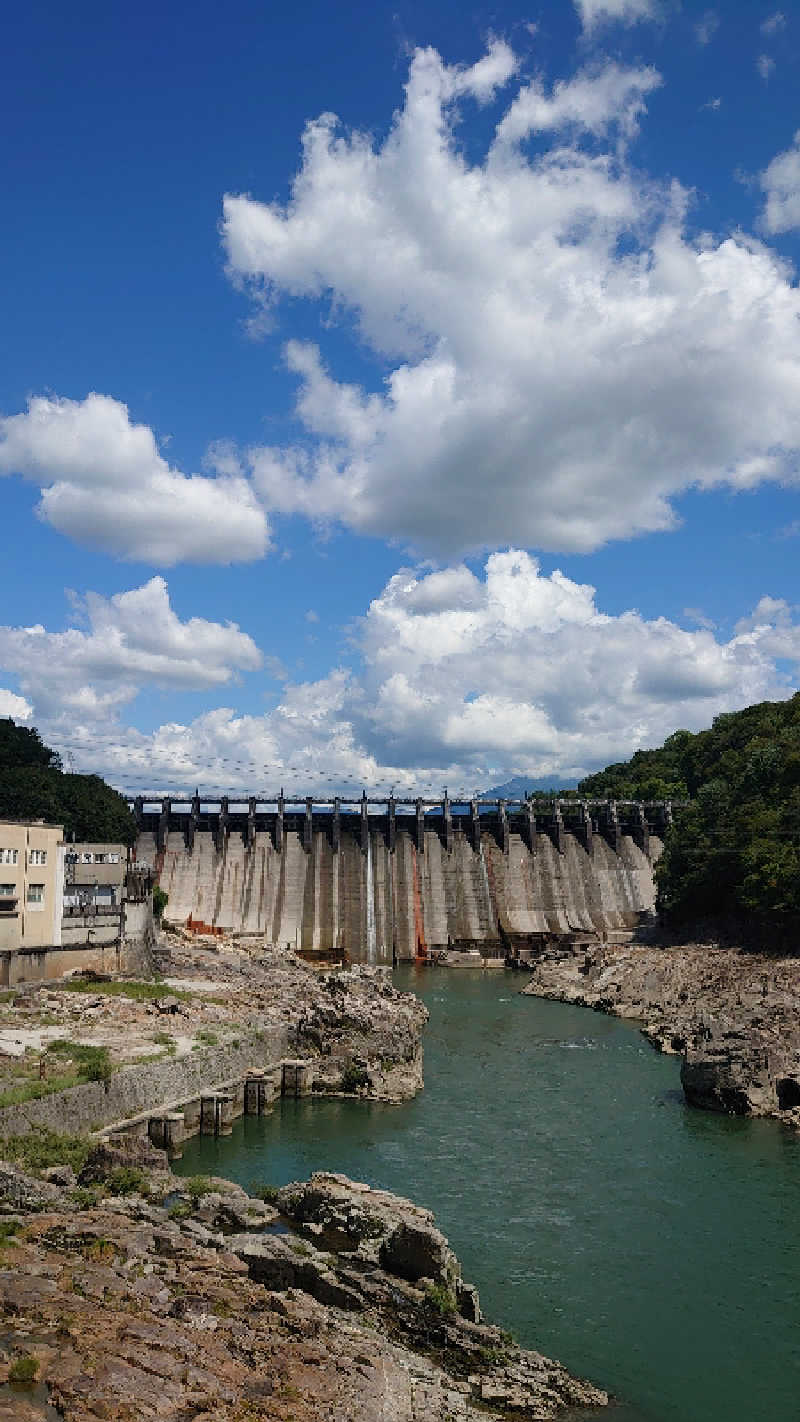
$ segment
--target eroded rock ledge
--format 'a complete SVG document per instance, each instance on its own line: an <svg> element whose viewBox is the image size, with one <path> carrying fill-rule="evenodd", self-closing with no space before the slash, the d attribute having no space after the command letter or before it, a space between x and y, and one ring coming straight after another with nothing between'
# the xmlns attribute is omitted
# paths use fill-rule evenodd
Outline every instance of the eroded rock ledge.
<svg viewBox="0 0 800 1422"><path fill-rule="evenodd" d="M539 1354L521 1349L503 1331L481 1321L476 1291L463 1282L459 1263L428 1212L403 1199L327 1173L283 1188L269 1204L224 1180L177 1181L150 1152L148 1177L137 1194L104 1195L101 1181L120 1166L102 1146L82 1171L83 1187L63 1169L45 1183L9 1166L0 1168L0 1209L19 1230L2 1248L0 1287L5 1372L23 1353L37 1360L40 1385L37 1397L15 1389L10 1417L45 1417L48 1403L68 1422L158 1418L165 1422L290 1422L475 1422L505 1416L548 1420L565 1407L603 1406L607 1395ZM87 1205L89 1187L101 1196Z"/></svg>
<svg viewBox="0 0 800 1422"><path fill-rule="evenodd" d="M599 945L555 950L537 963L524 993L589 1007L641 1022L644 1035L660 1050L682 1054L681 1079L687 1099L692 1105L733 1114L773 1116L800 1128L800 959L775 958L707 945L690 944L677 947Z"/></svg>

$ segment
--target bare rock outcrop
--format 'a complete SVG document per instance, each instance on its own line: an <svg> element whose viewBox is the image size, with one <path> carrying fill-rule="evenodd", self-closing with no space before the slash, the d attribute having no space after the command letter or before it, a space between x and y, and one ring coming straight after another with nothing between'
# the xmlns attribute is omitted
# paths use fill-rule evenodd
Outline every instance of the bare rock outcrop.
<svg viewBox="0 0 800 1422"><path fill-rule="evenodd" d="M681 1078L686 1098L693 1106L740 1115L774 1115L791 1125L800 1125L800 961L696 944L665 947L632 944L584 946L551 952L536 963L525 993L589 1007L641 1022L644 1035L660 1050L682 1055Z"/></svg>
<svg viewBox="0 0 800 1422"><path fill-rule="evenodd" d="M206 1194L173 1188L169 1207L160 1193L105 1196L80 1209L74 1192L52 1186L47 1208L16 1215L20 1228L0 1251L0 1372L22 1354L34 1357L48 1402L66 1422L145 1422L242 1422L420 1422L485 1422L505 1416L544 1420L566 1408L603 1406L607 1394L573 1378L558 1364L515 1345L502 1331L458 1313L461 1267L429 1214L408 1202L337 1176L321 1175L280 1192L281 1213L226 1182L210 1180ZM17 1202L38 1183L26 1176L11 1190ZM423 1263L439 1275L408 1280ZM229 1233L231 1220L248 1222L249 1232ZM25 1416L26 1394L18 1391L19 1417Z"/></svg>

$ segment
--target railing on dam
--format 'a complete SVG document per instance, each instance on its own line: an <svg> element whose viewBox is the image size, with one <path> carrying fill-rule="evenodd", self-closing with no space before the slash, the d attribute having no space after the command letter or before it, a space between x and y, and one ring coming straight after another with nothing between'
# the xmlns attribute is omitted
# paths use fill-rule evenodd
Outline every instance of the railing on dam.
<svg viewBox="0 0 800 1422"><path fill-rule="evenodd" d="M274 797L223 797L207 799L197 794L190 798L141 796L127 798L140 832L152 832L158 851L164 850L170 832L181 832L190 851L198 832L210 833L220 850L231 833L240 833L247 849L255 844L257 834L267 833L279 853L289 832L297 834L307 852L311 850L314 833L325 832L334 851L338 851L343 833L357 837L366 855L371 834L381 834L393 852L399 830L411 834L419 851L423 849L425 832L435 832L449 852L456 834L467 836L477 851L483 834L490 833L507 854L510 834L518 833L533 852L537 834L546 833L559 853L564 853L565 835L570 832L591 852L593 836L601 835L617 853L623 836L629 834L647 855L651 833L663 836L673 823L673 813L683 802L551 798L456 800L445 795L440 801L421 797L349 798L286 797L282 791Z"/></svg>

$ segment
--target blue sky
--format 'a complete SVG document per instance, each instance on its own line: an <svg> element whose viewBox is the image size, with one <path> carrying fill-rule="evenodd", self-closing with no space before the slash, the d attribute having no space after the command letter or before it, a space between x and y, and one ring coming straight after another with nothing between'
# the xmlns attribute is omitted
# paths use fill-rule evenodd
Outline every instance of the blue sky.
<svg viewBox="0 0 800 1422"><path fill-rule="evenodd" d="M800 401L800 115L797 104L800 21L788 7L603 0L485 8L440 4L273 7L234 4L29 6L6 19L3 180L4 358L0 364L0 471L2 482L0 713L26 718L85 769L98 769L122 787L231 789L478 786L515 774L566 779L750 701L789 694L797 685Z"/></svg>

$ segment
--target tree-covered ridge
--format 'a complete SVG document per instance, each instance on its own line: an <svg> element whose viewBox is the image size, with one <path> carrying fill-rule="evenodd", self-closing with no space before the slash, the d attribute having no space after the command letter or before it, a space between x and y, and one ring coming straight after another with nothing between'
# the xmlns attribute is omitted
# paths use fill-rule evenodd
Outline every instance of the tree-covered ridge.
<svg viewBox="0 0 800 1422"><path fill-rule="evenodd" d="M800 692L787 701L763 703L717 717L709 730L694 734L682 730L669 737L660 749L638 752L627 762L614 765L580 782L580 794L623 799L690 798L689 806L679 812L677 830L669 836L657 872L659 906L667 919L677 923L710 916L742 918L765 930L800 929Z"/></svg>
<svg viewBox="0 0 800 1422"><path fill-rule="evenodd" d="M96 775L66 774L62 772L60 757L44 745L36 730L16 725L11 719L0 719L0 818L23 820L41 819L64 826L65 834L79 840L133 843L136 834L135 823L123 797Z"/></svg>

